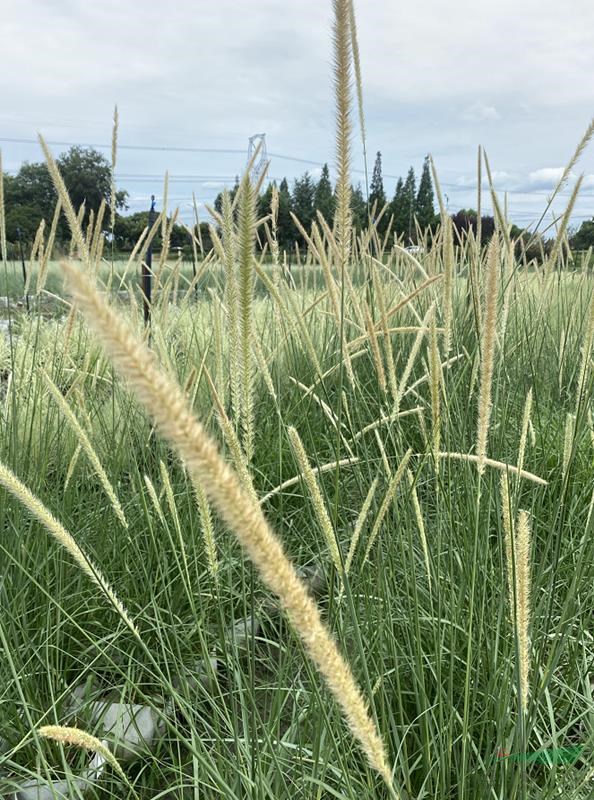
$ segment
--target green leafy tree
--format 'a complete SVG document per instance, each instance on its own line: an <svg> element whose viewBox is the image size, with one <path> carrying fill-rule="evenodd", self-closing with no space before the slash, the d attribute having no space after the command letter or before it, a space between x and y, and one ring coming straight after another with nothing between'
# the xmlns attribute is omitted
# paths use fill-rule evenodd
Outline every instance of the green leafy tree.
<svg viewBox="0 0 594 800"><path fill-rule="evenodd" d="M315 190L314 201L315 211L321 213L327 223L331 225L334 216L336 204L331 182L328 165L324 164L321 175Z"/></svg>
<svg viewBox="0 0 594 800"><path fill-rule="evenodd" d="M10 219L10 234L7 228L7 235L14 241L17 222L22 231L36 230L42 218L49 222L52 218L57 200L57 196L46 163L23 163L17 175L5 182L5 201L7 213L7 220ZM108 205L111 201L111 169L109 163L102 154L92 148L72 147L57 159L57 164L74 206L77 210L84 201L87 215L92 209L96 214L103 199ZM70 234L66 220L62 216L57 233L58 242L69 238ZM116 209L125 209L128 192L120 190L116 195ZM110 211L104 217L107 226ZM28 209L26 220L22 209ZM20 213L16 212L16 207L20 208Z"/></svg>
<svg viewBox="0 0 594 800"><path fill-rule="evenodd" d="M43 217L38 207L29 205L14 205L7 211L5 220L7 241L14 243L18 241L20 229L21 241L25 244L31 244L34 240L40 221Z"/></svg>
<svg viewBox="0 0 594 800"><path fill-rule="evenodd" d="M423 168L415 204L415 215L421 229L425 230L434 225L435 221L434 192L428 155L424 161Z"/></svg>
<svg viewBox="0 0 594 800"><path fill-rule="evenodd" d="M570 243L572 248L578 250L587 250L591 247L594 247L594 218L583 222L582 223L579 228L571 238Z"/></svg>
<svg viewBox="0 0 594 800"><path fill-rule="evenodd" d="M103 200L109 205L111 198L111 166L103 154L92 148L74 146L57 159L57 164L75 209L78 209L84 202L87 214L92 210L96 213ZM120 190L116 194L116 210L126 209L126 201L128 193Z"/></svg>

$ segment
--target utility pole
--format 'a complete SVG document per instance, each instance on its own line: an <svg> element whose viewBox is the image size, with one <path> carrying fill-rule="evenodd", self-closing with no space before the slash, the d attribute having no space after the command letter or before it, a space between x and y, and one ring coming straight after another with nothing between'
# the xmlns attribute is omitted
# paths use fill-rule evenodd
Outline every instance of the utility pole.
<svg viewBox="0 0 594 800"><path fill-rule="evenodd" d="M266 137L266 133L261 133L250 136L248 142L247 165L248 169L251 163L250 176L251 184L257 184L268 162L267 154Z"/></svg>

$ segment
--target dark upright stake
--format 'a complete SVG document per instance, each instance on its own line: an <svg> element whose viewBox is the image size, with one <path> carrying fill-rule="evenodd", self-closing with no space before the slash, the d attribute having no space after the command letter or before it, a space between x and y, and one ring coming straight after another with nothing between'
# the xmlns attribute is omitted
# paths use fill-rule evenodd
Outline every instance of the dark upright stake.
<svg viewBox="0 0 594 800"><path fill-rule="evenodd" d="M151 289L152 267L152 240L148 247L145 260L142 265L142 283L143 299L144 321L145 325L150 325L151 311ZM155 216L155 196L152 194L148 220L148 228L150 233L154 224Z"/></svg>
<svg viewBox="0 0 594 800"><path fill-rule="evenodd" d="M19 245L19 249L22 267L23 278L25 290L27 285L27 274L25 260L24 256L22 243L21 232L20 227L17 227L16 231ZM25 292L25 299L27 311L29 311L29 299L28 292Z"/></svg>

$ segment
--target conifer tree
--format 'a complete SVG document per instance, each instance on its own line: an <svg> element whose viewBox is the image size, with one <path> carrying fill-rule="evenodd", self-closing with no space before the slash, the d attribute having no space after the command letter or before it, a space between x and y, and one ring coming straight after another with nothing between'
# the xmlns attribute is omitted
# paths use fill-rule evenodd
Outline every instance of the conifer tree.
<svg viewBox="0 0 594 800"><path fill-rule="evenodd" d="M415 214L421 229L425 230L433 225L435 221L434 192L429 163L429 157L427 156L424 161L421 178L415 204Z"/></svg>
<svg viewBox="0 0 594 800"><path fill-rule="evenodd" d="M315 185L307 171L301 178L295 180L292 196L292 210L305 230L309 232L314 216L314 209ZM303 239L299 232L295 230L295 240L302 245L304 244Z"/></svg>
<svg viewBox="0 0 594 800"><path fill-rule="evenodd" d="M399 237L408 232L408 221L409 211L404 192L404 183L401 177L399 178L396 185L395 194L391 204L390 212L394 219L394 233Z"/></svg>
<svg viewBox="0 0 594 800"><path fill-rule="evenodd" d="M324 164L321 175L315 190L314 201L315 211L320 212L329 225L331 225L334 217L335 205L335 199L329 173L328 165Z"/></svg>
<svg viewBox="0 0 594 800"><path fill-rule="evenodd" d="M360 184L356 185L358 186L352 188L351 201L351 209L353 216L353 225L357 233L366 227L368 220L367 205Z"/></svg>
<svg viewBox="0 0 594 800"><path fill-rule="evenodd" d="M414 170L411 165L403 188L403 203L406 215L406 223L404 231L406 238L406 246L412 243L415 231L415 224L414 220L415 216L416 182Z"/></svg>
<svg viewBox="0 0 594 800"><path fill-rule="evenodd" d="M374 218L377 219L386 203L386 196L383 183L381 152L377 151L370 187L369 202L369 209L375 214ZM388 222L389 214L385 213L381 219L378 226L378 231L381 235L385 232Z"/></svg>

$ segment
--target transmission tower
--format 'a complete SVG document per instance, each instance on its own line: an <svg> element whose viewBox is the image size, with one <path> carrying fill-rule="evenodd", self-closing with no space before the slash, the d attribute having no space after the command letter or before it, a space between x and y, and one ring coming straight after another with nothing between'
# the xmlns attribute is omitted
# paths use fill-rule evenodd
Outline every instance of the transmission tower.
<svg viewBox="0 0 594 800"><path fill-rule="evenodd" d="M250 172L250 176L252 183L257 183L261 176L267 164L267 160L266 133L260 133L249 137L248 144L247 163L248 167L254 158Z"/></svg>

